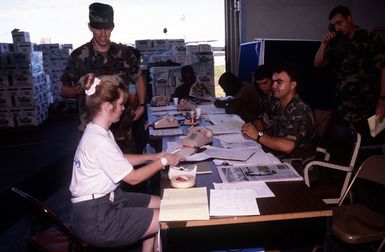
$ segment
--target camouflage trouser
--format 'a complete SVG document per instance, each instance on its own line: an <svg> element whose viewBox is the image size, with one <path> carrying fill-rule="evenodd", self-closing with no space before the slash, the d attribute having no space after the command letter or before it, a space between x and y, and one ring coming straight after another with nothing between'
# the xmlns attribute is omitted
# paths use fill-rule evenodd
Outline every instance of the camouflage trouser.
<svg viewBox="0 0 385 252"><path fill-rule="evenodd" d="M132 130L133 120L133 112L132 108L128 107L129 108L126 108L121 116L120 121L111 125L110 129L113 134L115 139L117 143L124 153L132 153L132 150L136 149L135 148L135 143Z"/></svg>
<svg viewBox="0 0 385 252"><path fill-rule="evenodd" d="M370 115L366 110L364 111L355 111L345 106L339 106L335 112L333 123L333 125L345 126L349 127L353 129L357 132L361 134L362 140L361 145L365 145L371 141L370 131L368 125L367 119ZM373 108L373 114L375 113Z"/></svg>

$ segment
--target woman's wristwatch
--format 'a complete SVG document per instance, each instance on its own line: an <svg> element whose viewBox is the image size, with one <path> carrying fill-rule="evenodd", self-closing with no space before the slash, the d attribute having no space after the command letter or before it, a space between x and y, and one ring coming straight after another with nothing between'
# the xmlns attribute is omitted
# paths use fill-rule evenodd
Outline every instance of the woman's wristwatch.
<svg viewBox="0 0 385 252"><path fill-rule="evenodd" d="M169 163L167 159L167 158L164 157L160 157L160 160L162 164L163 168L164 170L165 168Z"/></svg>

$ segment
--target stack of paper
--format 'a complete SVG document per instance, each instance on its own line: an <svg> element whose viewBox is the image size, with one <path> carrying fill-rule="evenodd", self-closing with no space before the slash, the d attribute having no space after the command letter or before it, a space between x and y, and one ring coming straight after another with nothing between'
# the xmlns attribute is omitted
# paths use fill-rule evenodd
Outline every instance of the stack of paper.
<svg viewBox="0 0 385 252"><path fill-rule="evenodd" d="M259 147L260 147L260 144L253 140L247 139L240 133L235 133L231 134L227 134L217 135L216 137L220 142L223 147L227 149L227 148L231 149L238 148Z"/></svg>
<svg viewBox="0 0 385 252"><path fill-rule="evenodd" d="M256 200L254 196L255 194L253 190L246 189L244 190L216 190L210 189L210 216L235 216L256 215L260 214L258 206Z"/></svg>
<svg viewBox="0 0 385 252"><path fill-rule="evenodd" d="M208 115L208 120L213 124L219 124L228 121L234 121L232 120L238 121L243 124L245 123L238 115L232 114L214 114L212 115Z"/></svg>
<svg viewBox="0 0 385 252"><path fill-rule="evenodd" d="M219 124L204 126L207 128L212 130L214 135L222 134L239 133L241 132L241 128L243 124L243 123L237 120L230 120Z"/></svg>
<svg viewBox="0 0 385 252"><path fill-rule="evenodd" d="M218 108L213 104L202 104L198 106L201 107L202 112L201 110L202 115L206 115L219 114L226 114L225 109L223 108Z"/></svg>
<svg viewBox="0 0 385 252"><path fill-rule="evenodd" d="M202 161L211 158L229 160L236 160L244 162L248 160L255 152L255 148L252 148L235 151L234 149L226 149L217 147L207 146L203 146L207 149L202 152L198 153L196 153L186 157L186 161Z"/></svg>
<svg viewBox="0 0 385 252"><path fill-rule="evenodd" d="M208 202L207 193L206 187L198 187L200 188L178 189L165 189L163 193L163 197L161 201L159 221L174 221L197 220L208 220L209 218Z"/></svg>
<svg viewBox="0 0 385 252"><path fill-rule="evenodd" d="M160 129L156 130L151 127L149 127L149 134L152 136L169 136L182 135L183 133L183 131L179 128L164 129Z"/></svg>
<svg viewBox="0 0 385 252"><path fill-rule="evenodd" d="M262 198L275 197L275 195L274 194L266 184L266 183L258 181L254 181L250 182L244 182L224 183L213 183L216 190L240 190L249 189L253 190L255 199L256 198Z"/></svg>
<svg viewBox="0 0 385 252"><path fill-rule="evenodd" d="M154 112L165 111L171 110L175 110L177 109L175 105L166 105L168 106L152 107L151 106L151 110Z"/></svg>

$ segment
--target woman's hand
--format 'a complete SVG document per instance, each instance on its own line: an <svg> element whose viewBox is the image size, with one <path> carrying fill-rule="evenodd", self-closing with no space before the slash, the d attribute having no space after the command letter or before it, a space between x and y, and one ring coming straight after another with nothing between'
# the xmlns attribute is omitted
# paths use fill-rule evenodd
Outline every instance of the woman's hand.
<svg viewBox="0 0 385 252"><path fill-rule="evenodd" d="M164 152L163 153L162 157L164 157L168 160L168 164L172 166L174 166L178 165L180 161L185 160L184 156L176 154L171 154Z"/></svg>

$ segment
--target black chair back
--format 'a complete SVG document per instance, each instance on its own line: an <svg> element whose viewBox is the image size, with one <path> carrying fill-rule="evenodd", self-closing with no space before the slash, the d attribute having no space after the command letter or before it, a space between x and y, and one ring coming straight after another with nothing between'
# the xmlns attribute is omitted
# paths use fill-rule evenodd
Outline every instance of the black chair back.
<svg viewBox="0 0 385 252"><path fill-rule="evenodd" d="M68 240L68 244L65 245L68 246L68 251L87 251L87 244L79 238L55 215L44 203L25 192L15 187L13 187L10 189L27 202L32 209L34 214L38 218L42 218L43 221L52 225L61 233L65 240ZM64 241L61 238L60 241Z"/></svg>

